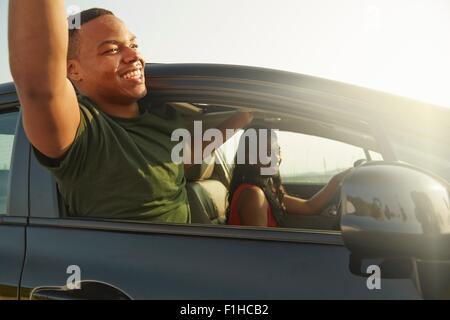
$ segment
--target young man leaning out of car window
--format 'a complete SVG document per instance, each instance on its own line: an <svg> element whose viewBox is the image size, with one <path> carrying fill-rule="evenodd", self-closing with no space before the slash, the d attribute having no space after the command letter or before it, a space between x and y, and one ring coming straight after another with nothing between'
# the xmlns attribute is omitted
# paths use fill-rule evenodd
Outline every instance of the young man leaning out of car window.
<svg viewBox="0 0 450 320"><path fill-rule="evenodd" d="M109 11L102 9L91 9L80 13L80 27L68 31L63 0L9 0L9 53L11 70L23 109L23 124L38 160L52 172L71 215L107 218L128 219L161 222L186 223L191 221L185 187L184 167L171 161L171 149L174 145L170 138L173 130L182 126L180 115L173 110L160 116L148 111L140 102L147 93L144 72L145 62L138 50L136 37L130 33L124 23ZM252 115L248 113L237 113L218 127L223 133L226 128L235 129L244 127L252 121ZM74 85L80 95L75 94Z"/></svg>

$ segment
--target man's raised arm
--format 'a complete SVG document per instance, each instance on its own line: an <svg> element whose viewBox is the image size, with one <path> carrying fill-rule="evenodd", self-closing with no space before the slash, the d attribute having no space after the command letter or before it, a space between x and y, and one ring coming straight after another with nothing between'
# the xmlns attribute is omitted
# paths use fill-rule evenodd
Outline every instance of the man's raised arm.
<svg viewBox="0 0 450 320"><path fill-rule="evenodd" d="M63 0L9 0L9 55L11 72L17 89L22 107L24 128L31 143L41 152L50 158L59 158L68 150L74 139L80 120L80 114L75 91L67 77L68 27Z"/></svg>

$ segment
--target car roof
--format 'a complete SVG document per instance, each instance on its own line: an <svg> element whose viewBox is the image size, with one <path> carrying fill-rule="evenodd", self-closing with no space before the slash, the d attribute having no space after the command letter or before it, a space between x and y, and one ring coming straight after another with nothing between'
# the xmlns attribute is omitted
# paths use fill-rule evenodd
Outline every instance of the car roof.
<svg viewBox="0 0 450 320"><path fill-rule="evenodd" d="M168 64L156 63L146 64L146 74L149 79L150 86L165 78L211 78L232 79L262 84L268 83L276 85L277 88L293 90L298 90L300 95L313 94L319 98L323 97L323 103L332 112L341 112L346 108L354 114L366 117L369 113L371 117L378 117L377 122L399 129L408 131L410 134L427 135L435 136L435 132L439 132L442 140L442 133L447 133L450 126L450 109L391 94L327 79L291 72L257 67L236 65L197 63L172 63ZM17 104L18 100L14 84L10 83L0 84L0 110ZM420 122L420 125L412 125Z"/></svg>
<svg viewBox="0 0 450 320"><path fill-rule="evenodd" d="M384 92L324 78L292 72L266 68L240 65L200 63L150 63L146 65L146 73L152 78L157 78L175 76L219 77L275 83L282 85L319 90L319 91L337 96L343 96L367 102L374 101L396 102L402 104L407 103L413 107L417 106L431 108L443 109L447 112L446 108ZM0 96L11 95L11 101L18 98L15 93L16 90L13 82L0 84Z"/></svg>
<svg viewBox="0 0 450 320"><path fill-rule="evenodd" d="M192 76L201 77L219 77L275 83L282 85L319 90L322 92L354 99L368 102L371 101L387 101L401 103L406 103L416 105L440 108L444 107L389 93L356 85L315 76L292 72L274 69L242 65L199 63L150 63L146 65L146 74L153 78L177 76L180 77Z"/></svg>

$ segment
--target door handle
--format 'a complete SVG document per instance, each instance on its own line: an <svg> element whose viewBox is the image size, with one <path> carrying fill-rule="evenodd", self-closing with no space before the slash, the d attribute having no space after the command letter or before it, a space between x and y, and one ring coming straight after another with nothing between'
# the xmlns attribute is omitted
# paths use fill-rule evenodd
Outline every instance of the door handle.
<svg viewBox="0 0 450 320"><path fill-rule="evenodd" d="M30 295L30 300L133 300L130 296L115 286L103 282L97 281L88 280L79 282L79 289L70 289L66 286L58 287L37 287L33 289Z"/></svg>

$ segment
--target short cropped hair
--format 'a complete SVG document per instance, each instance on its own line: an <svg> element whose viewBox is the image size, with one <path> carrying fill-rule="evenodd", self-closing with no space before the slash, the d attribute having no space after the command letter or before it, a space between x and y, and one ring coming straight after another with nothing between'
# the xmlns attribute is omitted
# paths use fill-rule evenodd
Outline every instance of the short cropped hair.
<svg viewBox="0 0 450 320"><path fill-rule="evenodd" d="M92 9L85 10L77 14L79 17L80 28L84 24L88 22L98 18L102 16L108 15L115 16L112 12L108 10L100 8L90 8ZM69 31L68 59L76 58L79 52L79 29L75 28L71 28ZM75 16L72 15L68 17L69 22L74 20Z"/></svg>

